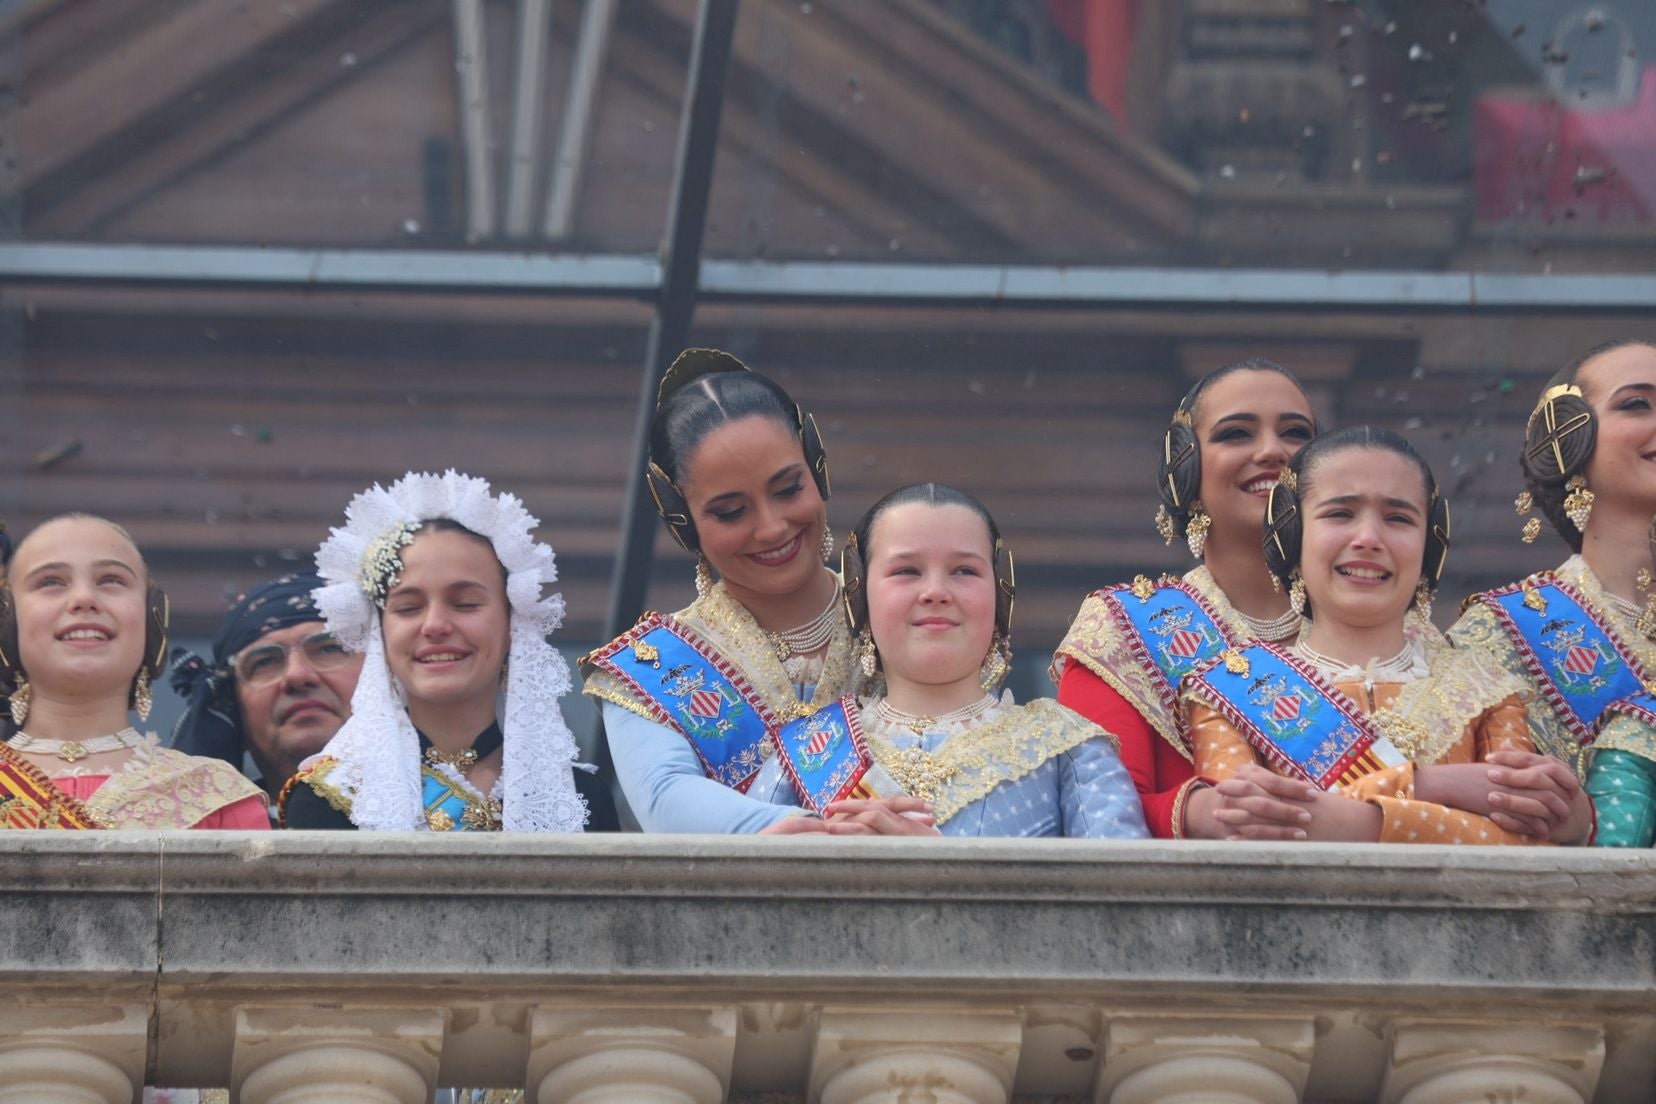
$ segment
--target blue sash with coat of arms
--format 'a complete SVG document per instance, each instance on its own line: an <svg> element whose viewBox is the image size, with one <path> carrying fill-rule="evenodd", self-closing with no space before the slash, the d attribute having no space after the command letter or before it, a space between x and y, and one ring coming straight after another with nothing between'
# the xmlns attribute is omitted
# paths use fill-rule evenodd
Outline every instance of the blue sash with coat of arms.
<svg viewBox="0 0 1656 1104"><path fill-rule="evenodd" d="M1127 639L1132 651L1155 677L1157 688L1170 712L1175 707L1180 681L1237 644L1206 599L1184 580L1165 576L1156 583L1141 575L1131 583L1115 585L1098 593Z"/></svg>
<svg viewBox="0 0 1656 1104"><path fill-rule="evenodd" d="M613 675L655 720L680 732L693 748L707 777L743 793L752 783L779 727L776 717L743 676L690 627L669 616L650 612L626 633L586 658L587 662Z"/></svg>
<svg viewBox="0 0 1656 1104"><path fill-rule="evenodd" d="M1477 596L1491 607L1559 718L1583 746L1592 742L1600 717L1610 703L1646 692L1646 677L1639 664L1615 634L1568 583L1546 572L1519 583Z"/></svg>
<svg viewBox="0 0 1656 1104"><path fill-rule="evenodd" d="M1385 763L1371 751L1378 736L1370 722L1347 698L1296 657L1271 644L1258 642L1240 650L1232 650L1191 678L1193 683L1207 691L1203 696L1220 711L1277 773L1309 782L1325 791L1385 768Z"/></svg>
<svg viewBox="0 0 1656 1104"><path fill-rule="evenodd" d="M781 767L805 807L820 814L828 804L860 793L858 785L873 763L859 720L859 710L855 697L847 695L810 715L790 722L780 730L776 744Z"/></svg>
<svg viewBox="0 0 1656 1104"><path fill-rule="evenodd" d="M427 825L432 831L498 831L502 827L498 802L487 800L481 803L439 772L429 767L422 767L422 799Z"/></svg>

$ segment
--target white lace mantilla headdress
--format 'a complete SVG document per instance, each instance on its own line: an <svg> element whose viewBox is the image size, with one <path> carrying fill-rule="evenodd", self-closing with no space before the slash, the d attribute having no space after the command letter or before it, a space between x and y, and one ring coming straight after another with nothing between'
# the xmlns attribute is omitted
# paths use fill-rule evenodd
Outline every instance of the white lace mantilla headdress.
<svg viewBox="0 0 1656 1104"><path fill-rule="evenodd" d="M505 693L497 708L504 744L500 786L505 830L530 832L581 831L586 821L586 806L575 790L572 768L579 754L557 701L572 686L568 666L545 638L561 624L565 608L561 593L542 597L543 587L557 579L552 548L531 536L538 522L512 494L492 495L488 482L449 470L442 475L409 472L387 489L377 485L356 496L346 509L346 525L333 529L316 554L317 569L326 582L314 595L330 631L348 648L365 653L365 662L352 702L352 714L321 754L340 761L328 780L351 800L353 823L366 830L425 830L418 736L399 695L386 659L379 603L385 599L385 569L400 564L397 554L420 523L445 517L488 539L507 574L506 588L510 609L510 636Z"/></svg>

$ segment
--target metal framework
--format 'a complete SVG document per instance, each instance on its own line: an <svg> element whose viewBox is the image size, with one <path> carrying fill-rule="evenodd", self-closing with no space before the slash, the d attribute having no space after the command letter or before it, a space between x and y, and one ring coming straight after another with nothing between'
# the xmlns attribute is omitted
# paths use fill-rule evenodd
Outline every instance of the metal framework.
<svg viewBox="0 0 1656 1104"><path fill-rule="evenodd" d="M974 307L1155 307L1187 311L1257 308L1439 312L1605 314L1656 309L1656 275L1544 275L1372 270L1338 272L1298 269L1204 269L722 260L697 257L694 293L700 301L779 302L943 303ZM315 291L408 290L467 291L661 300L667 266L656 256L400 250L0 243L0 281L148 286L244 286Z"/></svg>

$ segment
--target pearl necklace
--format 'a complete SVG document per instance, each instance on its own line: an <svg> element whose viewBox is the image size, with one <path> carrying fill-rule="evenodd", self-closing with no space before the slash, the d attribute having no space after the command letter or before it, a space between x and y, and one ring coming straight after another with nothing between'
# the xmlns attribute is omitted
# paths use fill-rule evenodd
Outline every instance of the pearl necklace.
<svg viewBox="0 0 1656 1104"><path fill-rule="evenodd" d="M42 755L53 755L67 763L74 763L91 755L139 747L148 741L136 729L129 727L116 733L81 741L67 741L32 737L25 732L19 731L5 742L14 750Z"/></svg>
<svg viewBox="0 0 1656 1104"><path fill-rule="evenodd" d="M1332 681L1349 681L1360 677L1369 687L1378 682L1411 682L1427 673L1424 668L1423 655L1416 644L1407 641L1400 652L1384 659L1372 658L1364 665L1344 662L1317 651L1301 640L1293 649Z"/></svg>
<svg viewBox="0 0 1656 1104"><path fill-rule="evenodd" d="M887 698L881 698L875 706L876 715L882 723L909 728L918 736L948 725L965 723L983 716L998 704L998 699L987 694L977 701L938 717L906 712L891 706Z"/></svg>
<svg viewBox="0 0 1656 1104"><path fill-rule="evenodd" d="M1247 628L1250 638L1270 642L1280 642L1297 634L1301 627L1302 615L1291 607L1281 615L1270 619L1260 619L1247 614L1233 606L1232 609Z"/></svg>
<svg viewBox="0 0 1656 1104"><path fill-rule="evenodd" d="M818 615L800 626L775 632L766 631L766 635L776 650L778 658L785 661L790 657L813 653L827 645L832 636L839 612L840 589L837 584L828 603Z"/></svg>

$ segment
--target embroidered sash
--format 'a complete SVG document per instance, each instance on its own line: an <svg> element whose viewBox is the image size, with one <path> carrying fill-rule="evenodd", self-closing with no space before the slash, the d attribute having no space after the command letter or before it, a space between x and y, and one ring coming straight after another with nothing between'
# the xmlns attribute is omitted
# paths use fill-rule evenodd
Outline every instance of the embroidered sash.
<svg viewBox="0 0 1656 1104"><path fill-rule="evenodd" d="M1180 681L1239 642L1232 639L1221 618L1202 595L1183 579L1164 577L1155 584L1142 575L1129 584L1119 584L1096 593L1125 637L1134 655L1153 677L1159 694L1170 712L1175 708Z"/></svg>
<svg viewBox="0 0 1656 1104"><path fill-rule="evenodd" d="M422 799L427 825L432 831L500 831L502 826L500 802L491 798L480 800L442 772L429 766L422 766Z"/></svg>
<svg viewBox="0 0 1656 1104"><path fill-rule="evenodd" d="M1280 774L1304 780L1326 791L1387 767L1377 748L1381 736L1353 703L1295 656L1270 644L1258 643L1231 653L1191 678L1192 683L1206 691L1202 696L1224 715L1262 757Z"/></svg>
<svg viewBox="0 0 1656 1104"><path fill-rule="evenodd" d="M1601 726L1616 714L1627 716L1639 721L1652 728L1656 728L1656 692L1647 690L1636 695L1616 701L1607 706L1601 721Z"/></svg>
<svg viewBox="0 0 1656 1104"><path fill-rule="evenodd" d="M1647 678L1641 666L1611 628L1568 582L1550 573L1542 573L1521 582L1476 596L1490 607L1561 721L1581 745L1591 744L1600 717L1610 703L1646 692Z"/></svg>
<svg viewBox="0 0 1656 1104"><path fill-rule="evenodd" d="M53 785L46 775L7 746L0 742L0 829L94 829L104 827L83 804Z"/></svg>
<svg viewBox="0 0 1656 1104"><path fill-rule="evenodd" d="M847 695L815 713L795 720L782 727L776 738L777 752L782 769L805 807L820 814L829 803L862 793L859 784L873 763L860 722L858 703L853 696Z"/></svg>
<svg viewBox="0 0 1656 1104"><path fill-rule="evenodd" d="M743 793L750 787L780 726L774 714L739 671L688 625L670 616L650 612L626 633L586 658L584 662L611 675L657 722L673 728L688 740L708 777Z"/></svg>

